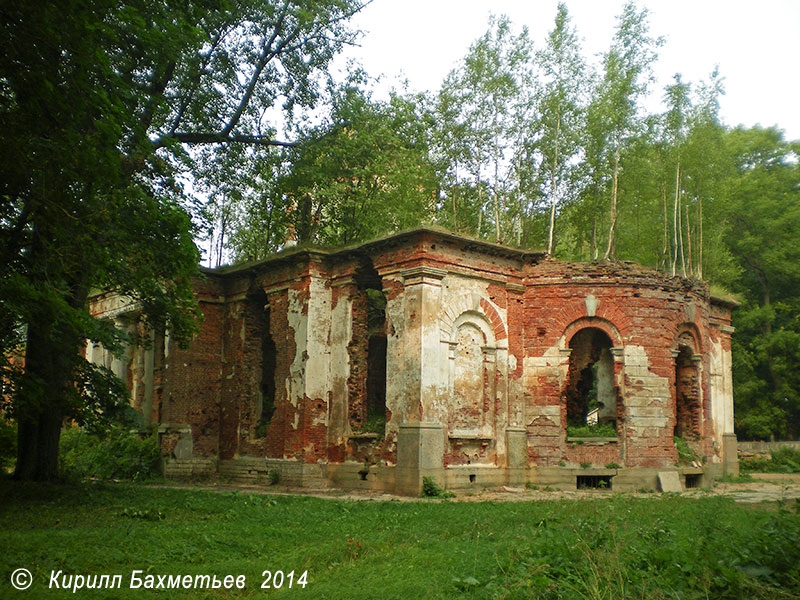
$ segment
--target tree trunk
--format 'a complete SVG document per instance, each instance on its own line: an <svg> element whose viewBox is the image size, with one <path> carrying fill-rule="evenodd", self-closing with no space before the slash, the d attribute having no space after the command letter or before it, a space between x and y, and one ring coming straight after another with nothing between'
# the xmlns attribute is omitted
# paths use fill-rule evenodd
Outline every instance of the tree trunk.
<svg viewBox="0 0 800 600"><path fill-rule="evenodd" d="M559 140L560 130L560 105L557 114L557 122L553 162L551 173L551 204L549 228L547 253L552 256L554 243L554 227L556 208L556 200L557 184L556 171L558 163Z"/></svg>
<svg viewBox="0 0 800 600"><path fill-rule="evenodd" d="M15 399L15 413L18 425L18 439L17 460L14 479L33 481L51 481L58 477L58 453L61 427L70 407L70 396L75 394L75 372L85 340L68 321L71 315L63 313L53 318L49 307L44 305L40 315L35 315L27 325L24 376ZM72 281L65 286L64 297L72 310L82 310L86 305L88 294L85 271L63 278ZM41 242L49 236L34 226L33 242L31 248L32 264L50 264L47 247ZM53 272L57 272L58 263L53 265Z"/></svg>
<svg viewBox="0 0 800 600"><path fill-rule="evenodd" d="M478 164L476 182L478 194L478 217L476 237L481 237L482 217L483 210L482 197L481 177L481 173L480 162ZM479 143L477 148L478 154L479 158L481 154L481 147Z"/></svg>
<svg viewBox="0 0 800 600"><path fill-rule="evenodd" d="M618 175L620 152L620 145L621 141L618 136L614 157L614 166L612 182L612 195L610 215L609 237L606 251L602 260L607 260L614 257L615 251L615 235L617 215L617 203Z"/></svg>
<svg viewBox="0 0 800 600"><path fill-rule="evenodd" d="M67 399L73 385L75 365L82 341L67 326L42 322L29 324L26 346L25 363L25 377L16 401L18 428L18 446L17 461L14 478L31 481L51 481L58 477L58 449L61 429L68 405Z"/></svg>
<svg viewBox="0 0 800 600"><path fill-rule="evenodd" d="M674 203L673 222L673 243L674 247L671 273L674 278L676 274L678 251L678 218L679 186L680 162L678 161L676 168Z"/></svg>
<svg viewBox="0 0 800 600"><path fill-rule="evenodd" d="M453 218L453 222L455 231L458 232L459 230L457 214L457 200L456 198L458 182L458 163L456 160L454 170L454 184L452 188L452 196Z"/></svg>
<svg viewBox="0 0 800 600"><path fill-rule="evenodd" d="M521 149L517 159L517 175L518 179L517 184L517 194L518 216L517 221L518 225L516 234L516 240L517 246L521 246L523 221L523 210L521 188Z"/></svg>
<svg viewBox="0 0 800 600"><path fill-rule="evenodd" d="M500 220L498 189L499 171L499 149L497 141L495 139L495 162L494 185L493 191L494 199L494 207L496 230L496 240L498 243L501 241Z"/></svg>
<svg viewBox="0 0 800 600"><path fill-rule="evenodd" d="M687 236L687 241L688 255L687 259L689 276L693 277L694 275L692 260L693 259L692 252L692 245L691 230L689 216L689 207L687 202L685 205L686 230Z"/></svg>
<svg viewBox="0 0 800 600"><path fill-rule="evenodd" d="M702 205L702 198L698 196L698 230L697 253L697 275L698 279L703 279L703 228Z"/></svg>
<svg viewBox="0 0 800 600"><path fill-rule="evenodd" d="M668 262L668 224L667 209L668 211L666 196L666 182L662 182L663 215L664 235L663 237L662 254L661 260L664 271L666 271Z"/></svg>
<svg viewBox="0 0 800 600"><path fill-rule="evenodd" d="M681 261L682 269L682 274L684 278L687 276L686 269L685 253L683 235L683 231L682 216L679 205L677 209L678 213L678 222L677 224L678 228L679 244ZM679 195L677 200L679 203Z"/></svg>

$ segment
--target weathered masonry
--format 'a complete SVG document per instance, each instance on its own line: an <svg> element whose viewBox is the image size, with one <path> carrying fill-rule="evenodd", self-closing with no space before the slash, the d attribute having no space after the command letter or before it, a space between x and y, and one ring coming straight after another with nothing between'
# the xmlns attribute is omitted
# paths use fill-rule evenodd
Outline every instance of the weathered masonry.
<svg viewBox="0 0 800 600"><path fill-rule="evenodd" d="M630 263L565 263L545 256L424 227L346 249L290 249L258 264L200 272L195 291L206 320L188 350L177 348L163 331L153 332L150 348L130 348L127 359L112 363L101 348L89 348L95 360L104 360L129 383L135 405L149 422L158 424L168 477L215 471L240 480L265 481L279 477L282 483L307 487L363 488L418 495L425 476L450 489L527 484L560 487L656 488L658 473L674 472L688 488L710 477L738 471L731 385L730 301L713 297L704 283L665 275ZM108 295L94 299L95 313L136 327L136 308Z"/></svg>

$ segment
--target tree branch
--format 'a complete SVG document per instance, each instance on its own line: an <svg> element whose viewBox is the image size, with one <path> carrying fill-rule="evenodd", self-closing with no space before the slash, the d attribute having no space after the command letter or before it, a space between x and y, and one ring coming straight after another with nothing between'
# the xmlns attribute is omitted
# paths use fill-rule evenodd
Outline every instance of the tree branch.
<svg viewBox="0 0 800 600"><path fill-rule="evenodd" d="M249 81L244 94L230 119L224 128L222 133L227 136L231 133L238 123L244 111L249 103L262 72L269 61L281 52L282 47L285 43L281 44L274 50L272 50L272 45L278 37L287 14L288 10L289 2L285 1L280 14L275 25L271 36L264 45L262 52L255 69ZM291 34L290 39L299 33L299 27Z"/></svg>
<svg viewBox="0 0 800 600"><path fill-rule="evenodd" d="M296 146L297 143L275 140L268 136L235 134L213 133L208 133L176 132L161 137L154 142L155 149L157 149L165 146L169 140L175 140L181 143L194 145L211 144L237 143L291 148Z"/></svg>

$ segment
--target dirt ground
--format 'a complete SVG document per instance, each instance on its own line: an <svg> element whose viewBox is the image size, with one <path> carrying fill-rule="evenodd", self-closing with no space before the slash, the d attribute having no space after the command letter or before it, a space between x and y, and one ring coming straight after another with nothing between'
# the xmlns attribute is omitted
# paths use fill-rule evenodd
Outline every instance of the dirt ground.
<svg viewBox="0 0 800 600"><path fill-rule="evenodd" d="M689 489L681 493L686 497L699 497L718 496L729 497L738 502L751 504L758 503L796 502L800 497L800 474L784 474L752 473L753 481L740 483L717 482L710 488ZM206 482L193 484L173 483L163 486L193 489L203 489L213 491L237 491L250 493L284 495L304 495L323 498L357 501L413 501L417 498L377 492L357 491L294 489L279 485L269 486L236 485L220 482ZM582 499L607 497L617 493L612 490L558 490L503 487L499 488L468 491L458 491L450 501L524 501ZM633 497L649 497L657 492L642 493L625 493Z"/></svg>

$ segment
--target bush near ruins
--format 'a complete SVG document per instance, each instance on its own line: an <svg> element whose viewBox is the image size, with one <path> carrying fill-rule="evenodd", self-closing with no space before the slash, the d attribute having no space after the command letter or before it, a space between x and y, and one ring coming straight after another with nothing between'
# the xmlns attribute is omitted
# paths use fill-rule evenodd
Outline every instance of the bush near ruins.
<svg viewBox="0 0 800 600"><path fill-rule="evenodd" d="M67 428L61 435L61 473L68 478L124 479L136 481L153 478L160 474L161 456L155 435L143 437L137 432L116 425L105 435L95 434L78 427Z"/></svg>

